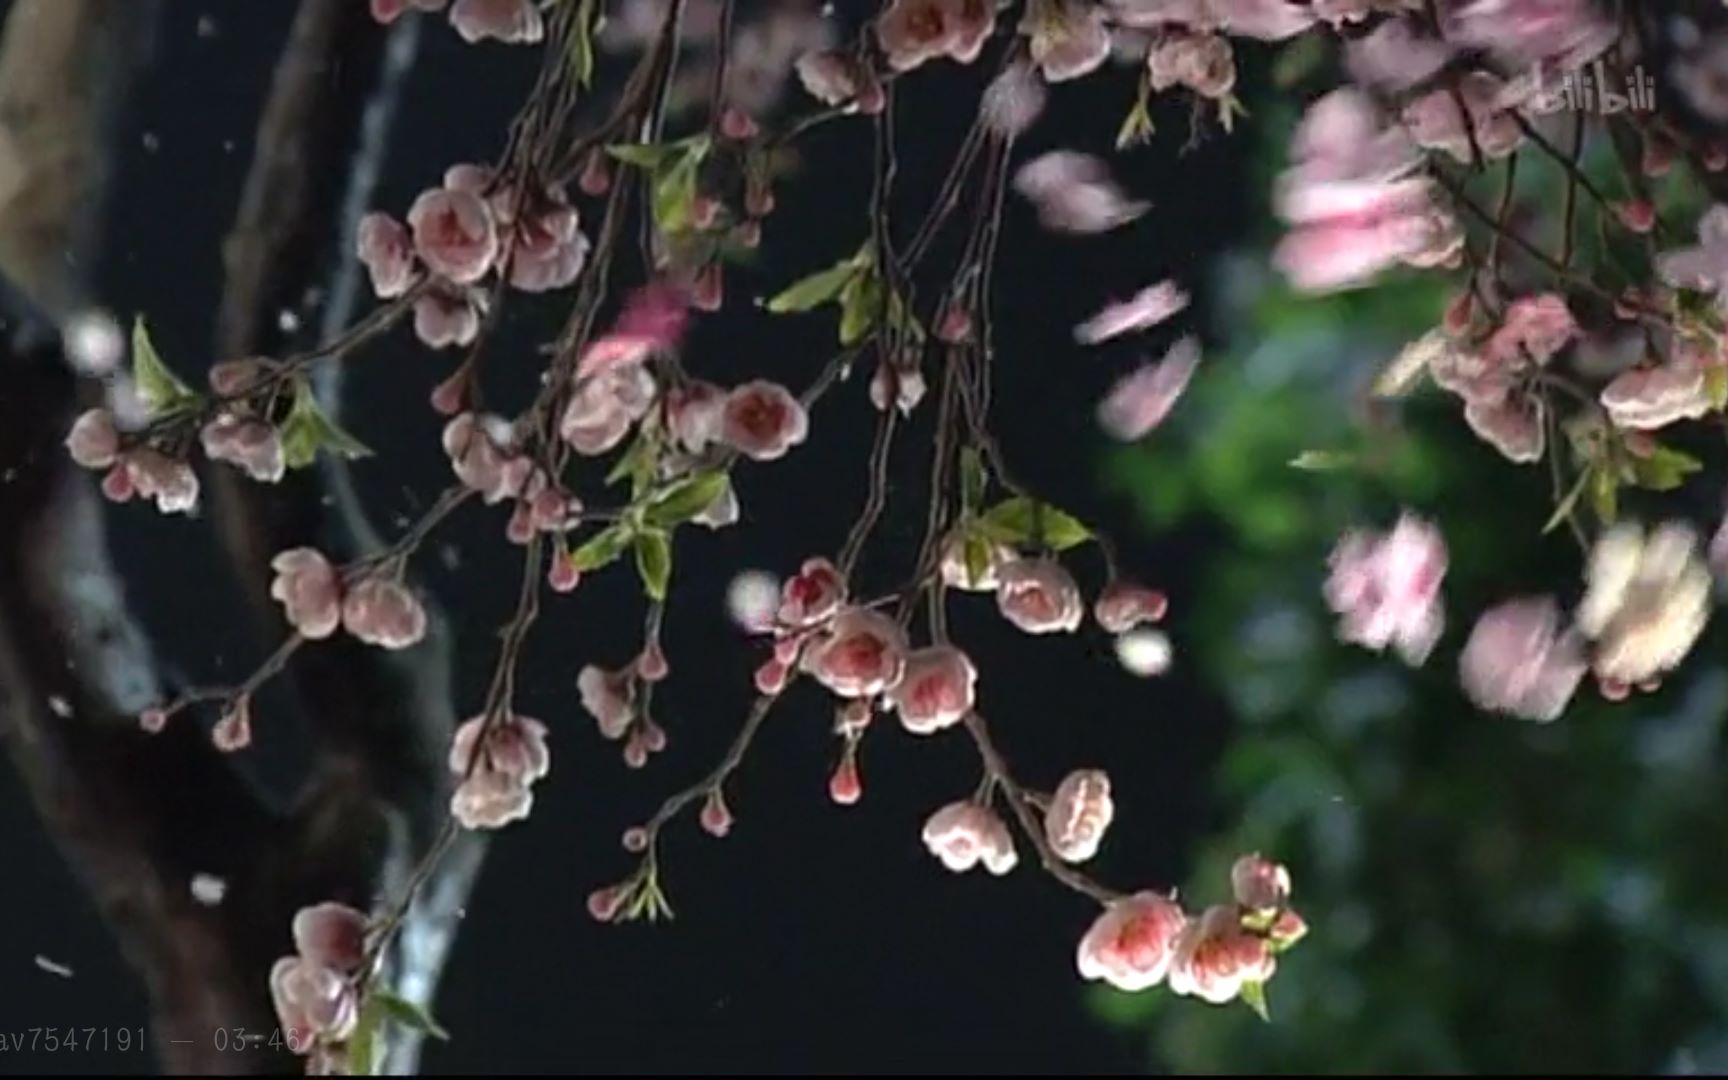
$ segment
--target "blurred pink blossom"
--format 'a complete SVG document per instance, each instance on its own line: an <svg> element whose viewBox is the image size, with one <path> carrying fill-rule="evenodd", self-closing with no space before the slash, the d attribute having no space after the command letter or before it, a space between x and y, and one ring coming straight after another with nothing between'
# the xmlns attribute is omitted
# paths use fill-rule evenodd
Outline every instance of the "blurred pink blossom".
<svg viewBox="0 0 1728 1080"><path fill-rule="evenodd" d="M1116 383L1098 406L1097 419L1104 432L1119 441L1132 442L1144 437L1163 423L1186 389L1202 358L1198 339L1186 337L1176 342L1159 362L1142 366Z"/></svg>
<svg viewBox="0 0 1728 1080"><path fill-rule="evenodd" d="M1588 668L1580 636L1562 629L1559 609L1550 597L1511 600L1487 611L1478 620L1460 657L1461 682L1467 695L1482 709L1542 722L1555 720L1564 710Z"/></svg>
<svg viewBox="0 0 1728 1080"><path fill-rule="evenodd" d="M1341 616L1339 638L1378 651L1394 646L1409 665L1423 664L1444 629L1444 611L1439 591L1449 561L1444 540L1435 526L1405 513L1389 533L1346 532L1330 557L1331 573L1325 588L1328 605Z"/></svg>

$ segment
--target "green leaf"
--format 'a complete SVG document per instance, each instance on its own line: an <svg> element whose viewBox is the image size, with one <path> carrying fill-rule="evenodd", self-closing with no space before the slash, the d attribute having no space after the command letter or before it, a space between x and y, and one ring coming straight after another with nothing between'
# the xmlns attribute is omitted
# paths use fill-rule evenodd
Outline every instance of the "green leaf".
<svg viewBox="0 0 1728 1080"><path fill-rule="evenodd" d="M832 301L862 270L854 257L799 279L767 301L767 311L778 314L804 312Z"/></svg>
<svg viewBox="0 0 1728 1080"><path fill-rule="evenodd" d="M1655 491L1668 491L1678 488L1684 483L1685 477L1700 470L1703 463L1690 455L1658 444L1648 456L1634 457L1632 463L1634 478L1638 486Z"/></svg>
<svg viewBox="0 0 1728 1080"><path fill-rule="evenodd" d="M988 539L974 531L966 534L963 543L963 554L968 586L975 588L986 579L990 572L993 553L993 547Z"/></svg>
<svg viewBox="0 0 1728 1080"><path fill-rule="evenodd" d="M686 140L674 145L678 156L664 164L659 170L654 184L653 215L656 226L664 235L684 231L690 223L697 191L700 167L708 152L710 144L704 135L692 140Z"/></svg>
<svg viewBox="0 0 1728 1080"><path fill-rule="evenodd" d="M986 512L979 524L980 530L987 539L1014 545L1044 544L1054 551L1063 551L1092 539L1092 532L1077 519L1054 506L1018 496L1000 503Z"/></svg>
<svg viewBox="0 0 1728 1080"><path fill-rule="evenodd" d="M376 1038L380 1024L385 1014L385 1007L374 992L363 1002L354 1031L347 1040L348 1070L350 1076L372 1076L376 1060Z"/></svg>
<svg viewBox="0 0 1728 1080"><path fill-rule="evenodd" d="M573 551L569 556L572 564L580 573L598 569L611 563L620 556L632 537L628 528L621 524L611 526L592 537Z"/></svg>
<svg viewBox="0 0 1728 1080"><path fill-rule="evenodd" d="M1345 451L1308 450L1301 453L1289 462L1290 467L1306 471L1326 472L1352 468L1357 464L1356 455Z"/></svg>
<svg viewBox="0 0 1728 1080"><path fill-rule="evenodd" d="M1617 519L1618 490L1618 481L1610 469L1598 468L1591 471L1592 482L1591 487L1592 505L1598 520L1605 525L1611 524Z"/></svg>
<svg viewBox="0 0 1728 1080"><path fill-rule="evenodd" d="M616 160L651 171L659 169L682 152L682 148L675 144L610 144L605 147L606 152Z"/></svg>
<svg viewBox="0 0 1728 1080"><path fill-rule="evenodd" d="M572 38L570 56L571 69L581 87L586 88L591 85L595 63L595 52L592 38L595 0L581 0L576 19L577 24Z"/></svg>
<svg viewBox="0 0 1728 1080"><path fill-rule="evenodd" d="M626 478L632 479L633 498L651 476L658 449L654 439L647 432L639 433L628 449L614 464L605 477L605 483L610 486Z"/></svg>
<svg viewBox="0 0 1728 1080"><path fill-rule="evenodd" d="M839 342L844 347L849 347L863 340L875 323L882 300L882 286L873 269L866 269L847 281L839 296L842 312L839 327Z"/></svg>
<svg viewBox="0 0 1728 1080"><path fill-rule="evenodd" d="M961 453L961 479L963 512L969 514L976 511L982 504L986 494L987 484L987 476L982 455L975 447L965 447Z"/></svg>
<svg viewBox="0 0 1728 1080"><path fill-rule="evenodd" d="M672 485L647 508L645 518L650 525L663 528L683 523L700 514L722 496L729 483L728 474L722 470L710 470L683 479Z"/></svg>
<svg viewBox="0 0 1728 1080"><path fill-rule="evenodd" d="M372 451L328 416L319 404L308 381L303 379L296 382L294 402L288 415L282 422L280 436L283 443L285 464L290 468L302 468L312 464L320 448L350 458L370 457Z"/></svg>
<svg viewBox="0 0 1728 1080"><path fill-rule="evenodd" d="M1705 389L1713 409L1721 411L1728 406L1728 366L1712 366L1705 371Z"/></svg>
<svg viewBox="0 0 1728 1080"><path fill-rule="evenodd" d="M662 529L648 529L637 535L635 545L636 562L638 573L651 600L662 601L666 598L672 567L672 552L669 534Z"/></svg>
<svg viewBox="0 0 1728 1080"><path fill-rule="evenodd" d="M403 1026L441 1041L449 1041L449 1032L439 1024L425 1008L386 990L374 990L373 999L381 1006L383 1011L390 1019Z"/></svg>
<svg viewBox="0 0 1728 1080"><path fill-rule="evenodd" d="M135 318L132 335L133 372L139 394L154 413L160 413L197 399L198 395L174 375L163 361L153 343L145 318L141 315Z"/></svg>
<svg viewBox="0 0 1728 1080"><path fill-rule="evenodd" d="M1151 138L1155 130L1148 108L1148 103L1143 93L1128 112L1119 128L1115 141L1116 150L1123 150L1143 144Z"/></svg>
<svg viewBox="0 0 1728 1080"><path fill-rule="evenodd" d="M1249 981L1242 984L1240 995L1242 1001L1264 1022L1270 1022L1269 1008L1266 996L1265 983L1257 981Z"/></svg>

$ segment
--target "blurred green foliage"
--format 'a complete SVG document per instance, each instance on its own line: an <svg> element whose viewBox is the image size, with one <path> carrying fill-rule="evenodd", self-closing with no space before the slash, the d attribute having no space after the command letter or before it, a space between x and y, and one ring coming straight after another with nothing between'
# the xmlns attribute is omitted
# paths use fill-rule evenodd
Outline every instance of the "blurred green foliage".
<svg viewBox="0 0 1728 1080"><path fill-rule="evenodd" d="M1456 657L1475 615L1495 600L1548 590L1575 601L1582 557L1565 530L1540 535L1554 503L1546 468L1510 465L1471 437L1453 400L1427 385L1403 403L1372 400L1367 389L1383 363L1438 320L1445 298L1438 275L1400 274L1377 288L1320 298L1291 295L1268 267L1264 249L1218 266L1213 289L1214 345L1181 408L1153 438L1110 459L1109 480L1136 500L1149 530L1205 536L1188 604L1174 616L1179 651L1229 711L1234 735L1216 774L1217 818L1233 824L1197 849L1185 894L1217 896L1237 853L1260 850L1289 864L1311 935L1285 959L1269 988L1272 1021L1155 991L1133 996L1094 986L1088 1002L1106 1025L1144 1037L1151 1068L1176 1072L1394 1072L1720 1071L1728 1068L1728 800L1721 730L1728 699L1721 619L1679 675L1655 694L1608 706L1588 684L1559 722L1541 726L1477 712L1457 689ZM1451 547L1447 636L1422 670L1336 642L1321 592L1329 549L1346 526L1388 526L1402 507L1438 521ZM1291 467L1307 451L1329 469Z"/></svg>

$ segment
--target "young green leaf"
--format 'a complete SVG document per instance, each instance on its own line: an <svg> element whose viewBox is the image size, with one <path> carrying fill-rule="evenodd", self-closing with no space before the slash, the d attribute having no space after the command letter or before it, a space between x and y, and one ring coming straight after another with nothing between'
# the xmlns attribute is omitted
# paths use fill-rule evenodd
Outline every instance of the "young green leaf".
<svg viewBox="0 0 1728 1080"><path fill-rule="evenodd" d="M700 514L722 496L729 483L727 472L719 470L711 470L682 479L674 484L646 508L645 519L650 525L663 528L683 523Z"/></svg>
<svg viewBox="0 0 1728 1080"><path fill-rule="evenodd" d="M631 541L631 532L624 526L620 524L611 526L592 537L573 551L569 556L574 569L585 573L606 566L618 558Z"/></svg>
<svg viewBox="0 0 1728 1080"><path fill-rule="evenodd" d="M1720 366L1712 366L1705 370L1705 391L1713 409L1721 411L1728 406L1728 367Z"/></svg>
<svg viewBox="0 0 1728 1080"><path fill-rule="evenodd" d="M605 147L606 152L615 159L627 164L649 170L657 170L683 151L677 144L610 144Z"/></svg>
<svg viewBox="0 0 1728 1080"><path fill-rule="evenodd" d="M993 550L990 541L976 531L968 531L963 542L963 553L967 585L976 588L988 579L991 569Z"/></svg>
<svg viewBox="0 0 1728 1080"><path fill-rule="evenodd" d="M1325 472L1350 468L1356 464L1355 455L1345 451L1317 450L1308 450L1301 453L1289 462L1290 467L1306 471Z"/></svg>
<svg viewBox="0 0 1728 1080"><path fill-rule="evenodd" d="M390 1019L403 1026L441 1041L448 1041L450 1035L425 1008L386 990L373 990L373 999L381 1006L383 1011Z"/></svg>
<svg viewBox="0 0 1728 1080"><path fill-rule="evenodd" d="M1669 491L1681 486L1687 476L1700 470L1703 464L1695 457L1659 444L1648 456L1633 458L1632 465L1635 481L1638 486L1655 491Z"/></svg>
<svg viewBox="0 0 1728 1080"><path fill-rule="evenodd" d="M1242 1001L1264 1022L1270 1022L1269 1008L1265 990L1265 983L1257 981L1249 981L1242 984L1240 995Z"/></svg>
<svg viewBox="0 0 1728 1080"><path fill-rule="evenodd" d="M356 1025L347 1042L347 1068L350 1076L372 1076L376 1061L376 1037L386 1010L375 994L368 996L362 1005Z"/></svg>
<svg viewBox="0 0 1728 1080"><path fill-rule="evenodd" d="M280 434L283 443L285 464L290 468L304 468L315 460L317 452L322 449L350 458L370 456L371 450L329 417L319 405L308 381L300 380L296 382L294 402L288 415L282 422Z"/></svg>
<svg viewBox="0 0 1728 1080"><path fill-rule="evenodd" d="M591 84L595 62L595 55L592 35L593 29L595 0L580 0L576 22L576 27L572 37L570 56L571 70L581 87L586 88Z"/></svg>
<svg viewBox="0 0 1728 1080"><path fill-rule="evenodd" d="M1556 507L1550 518L1544 525L1541 531L1543 536L1552 531L1569 518L1591 479L1593 470L1587 469L1579 475L1578 479Z"/></svg>
<svg viewBox="0 0 1728 1080"><path fill-rule="evenodd" d="M154 345L144 318L141 314L135 318L132 333L133 372L139 394L154 413L160 413L197 399L198 395L174 375L163 361Z"/></svg>
<svg viewBox="0 0 1728 1080"><path fill-rule="evenodd" d="M982 455L975 447L964 447L961 453L961 479L963 512L968 514L976 512L981 506L986 495L987 477Z"/></svg>
<svg viewBox="0 0 1728 1080"><path fill-rule="evenodd" d="M980 522L980 530L988 539L1003 543L1018 545L1044 544L1054 551L1063 551L1092 539L1092 532L1077 519L1056 507L1017 496L998 504L985 513Z"/></svg>
<svg viewBox="0 0 1728 1080"><path fill-rule="evenodd" d="M1599 521L1605 525L1613 524L1617 517L1618 495L1618 480L1611 470L1606 468L1594 468L1590 474L1592 478L1591 488L1592 506Z"/></svg>
<svg viewBox="0 0 1728 1080"><path fill-rule="evenodd" d="M637 535L635 542L635 553L638 572L649 598L654 601L662 601L666 598L672 567L672 552L669 534L662 529L646 529Z"/></svg>
<svg viewBox="0 0 1728 1080"><path fill-rule="evenodd" d="M882 285L873 269L863 270L846 282L839 295L842 312L839 327L839 342L844 347L849 347L863 340L875 323L882 298Z"/></svg>
<svg viewBox="0 0 1728 1080"><path fill-rule="evenodd" d="M796 281L768 301L767 310L777 314L805 312L834 300L841 292L861 271L855 259L848 258L824 270L818 271Z"/></svg>

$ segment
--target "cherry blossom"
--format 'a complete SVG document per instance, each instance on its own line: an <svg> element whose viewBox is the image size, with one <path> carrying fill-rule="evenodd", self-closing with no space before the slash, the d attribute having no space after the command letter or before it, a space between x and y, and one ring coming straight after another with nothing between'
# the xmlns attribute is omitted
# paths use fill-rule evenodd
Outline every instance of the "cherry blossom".
<svg viewBox="0 0 1728 1080"><path fill-rule="evenodd" d="M1073 151L1059 150L1049 152L1024 164L1014 176L1014 189L1035 206L1041 223L1052 231L1078 233L1102 233L1137 219L1149 209L1149 203L1129 200L1111 177L1107 166L1101 159Z"/></svg>
<svg viewBox="0 0 1728 1080"><path fill-rule="evenodd" d="M376 20L382 23L390 23L410 8L430 12L442 10L449 0L370 0L371 13Z"/></svg>
<svg viewBox="0 0 1728 1080"><path fill-rule="evenodd" d="M908 648L905 633L895 621L880 613L866 608L852 607L840 610L823 634L807 647L801 657L801 667L839 697L868 698L889 690L899 683L904 673Z"/></svg>
<svg viewBox="0 0 1728 1080"><path fill-rule="evenodd" d="M466 829L495 829L527 817L532 807L532 784L546 776L551 768L546 726L536 719L510 714L492 719L484 715L471 717L457 729L449 752L448 767L461 780L451 799L451 813Z"/></svg>
<svg viewBox="0 0 1728 1080"><path fill-rule="evenodd" d="M966 654L951 645L935 645L910 652L906 657L903 676L887 693L888 703L896 710L905 729L915 734L930 734L956 724L970 712L975 703L976 668Z"/></svg>
<svg viewBox="0 0 1728 1080"><path fill-rule="evenodd" d="M200 440L206 455L213 461L226 462L241 469L254 480L273 483L281 480L286 470L283 445L278 433L272 425L256 418L223 413L200 429Z"/></svg>
<svg viewBox="0 0 1728 1080"><path fill-rule="evenodd" d="M80 413L64 442L73 461L81 467L89 469L104 469L114 465L119 455L120 439L112 414L106 409L97 408Z"/></svg>
<svg viewBox="0 0 1728 1080"><path fill-rule="evenodd" d="M987 87L980 102L981 121L991 130L1004 138L1018 137L1026 132L1043 112L1048 96L1045 85L1031 65L1020 61L1009 64Z"/></svg>
<svg viewBox="0 0 1728 1080"><path fill-rule="evenodd" d="M1468 73L1454 85L1430 91L1405 106L1401 118L1418 146L1445 151L1460 162L1470 163L1476 153L1490 160L1503 158L1517 148L1524 136L1515 116L1502 105L1506 94L1505 84L1491 73L1477 71Z"/></svg>
<svg viewBox="0 0 1728 1080"><path fill-rule="evenodd" d="M1083 0L1029 0L1019 31L1029 37L1031 60L1041 69L1046 80L1053 83L1075 79L1090 73L1101 66L1111 51L1111 38L1102 6Z"/></svg>
<svg viewBox="0 0 1728 1080"><path fill-rule="evenodd" d="M424 637L427 626L426 612L414 594L401 582L383 577L372 577L359 582L349 590L342 603L342 622L345 629L363 642L392 650L404 649L415 645Z"/></svg>
<svg viewBox="0 0 1728 1080"><path fill-rule="evenodd" d="M688 325L690 297L686 291L666 283L656 283L638 289L628 297L611 331L592 342L584 351L578 365L578 375L584 378L597 375L613 367L637 365L655 352L670 352L678 346Z"/></svg>
<svg viewBox="0 0 1728 1080"><path fill-rule="evenodd" d="M994 25L995 7L993 0L892 0L876 21L877 38L890 64L896 71L907 71L937 57L946 56L962 63L970 63L977 58Z"/></svg>
<svg viewBox="0 0 1728 1080"><path fill-rule="evenodd" d="M1625 684L1644 683L1677 666L1700 636L1710 614L1712 580L1698 551L1698 536L1688 524L1668 522L1648 532L1633 523L1620 523L1603 534L1593 548L1586 574L1588 588L1576 614L1579 631L1596 642L1594 667L1599 677Z"/></svg>
<svg viewBox="0 0 1728 1080"><path fill-rule="evenodd" d="M966 539L956 532L944 545L939 573L946 587L973 592L994 592L999 584L997 573L999 567L1018 558L1018 552L1006 545L980 541L983 560L977 567L969 566L966 554Z"/></svg>
<svg viewBox="0 0 1728 1080"><path fill-rule="evenodd" d="M104 492L112 497L120 495L115 501L124 501L133 494L155 500L160 513L189 513L196 507L200 488L197 475L187 463L172 458L148 446L127 451L120 460L124 482L111 491L105 484Z"/></svg>
<svg viewBox="0 0 1728 1080"><path fill-rule="evenodd" d="M449 16L451 24L462 38L471 44L490 38L506 43L532 44L541 41L544 35L543 19L534 0L454 0Z"/></svg>
<svg viewBox="0 0 1728 1080"><path fill-rule="evenodd" d="M923 826L922 838L931 853L953 872L965 872L981 864L993 875L1001 876L1012 870L1019 860L1006 824L990 808L975 801L965 800L949 804L936 811Z"/></svg>
<svg viewBox="0 0 1728 1080"><path fill-rule="evenodd" d="M412 238L408 228L387 213L373 212L363 216L358 228L356 250L358 257L367 270L374 293L381 298L399 297L408 291L413 282L416 263Z"/></svg>
<svg viewBox="0 0 1728 1080"><path fill-rule="evenodd" d="M635 716L633 683L630 670L610 671L594 665L586 665L579 674L577 684L583 709L596 719L603 737L609 740L618 740L626 734Z"/></svg>
<svg viewBox="0 0 1728 1080"><path fill-rule="evenodd" d="M714 384L699 380L690 380L668 390L666 394L666 412L668 427L680 446L692 454L700 454L712 443L720 441L727 392Z"/></svg>
<svg viewBox="0 0 1728 1080"><path fill-rule="evenodd" d="M730 446L754 460L765 461L778 459L807 437L808 419L803 405L784 386L765 380L753 380L733 388L726 400L721 421L721 438Z"/></svg>
<svg viewBox="0 0 1728 1080"><path fill-rule="evenodd" d="M1206 99L1222 99L1229 95L1235 86L1236 74L1233 49L1226 39L1218 35L1169 33L1162 36L1147 52L1147 65L1151 88L1157 92L1176 86L1185 86Z"/></svg>
<svg viewBox="0 0 1728 1080"><path fill-rule="evenodd" d="M412 205L407 218L416 253L437 274L455 284L463 285L475 283L491 269L501 249L498 228L492 209L485 200L470 191L441 187L424 191Z"/></svg>
<svg viewBox="0 0 1728 1080"><path fill-rule="evenodd" d="M1559 609L1551 597L1513 599L1484 613L1478 620L1460 657L1460 678L1466 694L1483 709L1541 722L1554 721L1564 710L1589 666L1578 634L1562 630Z"/></svg>
<svg viewBox="0 0 1728 1080"><path fill-rule="evenodd" d="M442 443L457 479L470 489L480 494L485 504L492 505L523 493L533 466L527 457L515 452L513 426L501 417L463 412L444 427Z"/></svg>
<svg viewBox="0 0 1728 1080"><path fill-rule="evenodd" d="M1078 972L1086 980L1104 980L1121 991L1140 992L1163 982L1175 956L1176 944L1187 923L1187 916L1173 900L1154 892L1144 891L1113 901L1095 921L1078 944L1077 957Z"/></svg>
<svg viewBox="0 0 1728 1080"><path fill-rule="evenodd" d="M1257 854L1240 856L1233 865L1231 871L1232 890L1236 903L1252 911L1276 910L1285 906L1291 893L1291 880L1288 870L1282 865L1268 860Z"/></svg>
<svg viewBox="0 0 1728 1080"><path fill-rule="evenodd" d="M367 919L363 913L348 905L334 902L325 902L299 909L292 920L292 935L299 955L304 959L342 973L350 973L360 970L364 959Z"/></svg>
<svg viewBox="0 0 1728 1080"><path fill-rule="evenodd" d="M797 575L782 583L776 619L782 626L798 628L822 622L834 614L847 599L847 585L840 573L827 558L806 559Z"/></svg>
<svg viewBox="0 0 1728 1080"><path fill-rule="evenodd" d="M311 547L299 547L280 552L272 559L271 567L275 574L270 591L271 598L282 604L288 621L301 636L314 640L326 638L333 634L341 621L341 585L337 573L322 553Z"/></svg>
<svg viewBox="0 0 1728 1080"><path fill-rule="evenodd" d="M1448 38L1466 46L1486 49L1510 65L1542 65L1546 70L1563 71L1584 64L1602 52L1618 37L1618 25L1594 0L1466 0L1444 6L1443 28Z"/></svg>
<svg viewBox="0 0 1728 1080"><path fill-rule="evenodd" d="M581 383L567 405L560 422L560 436L580 454L594 456L605 453L619 444L635 422L645 414L654 401L657 390L653 378L643 365L634 363L609 368Z"/></svg>
<svg viewBox="0 0 1728 1080"><path fill-rule="evenodd" d="M999 580L996 592L999 609L1005 618L1025 632L1035 634L1075 631L1080 624L1085 606L1073 577L1058 561L1041 558L1022 558L1005 564L998 569Z"/></svg>
<svg viewBox="0 0 1728 1080"><path fill-rule="evenodd" d="M1226 31L1234 35L1269 41L1283 40L1311 27L1315 21L1313 10L1296 0L1109 0L1115 20L1122 25L1146 28L1184 25L1199 29Z"/></svg>
<svg viewBox="0 0 1728 1080"><path fill-rule="evenodd" d="M1160 361L1142 366L1118 381L1099 404L1097 412L1098 423L1104 432L1119 441L1132 442L1143 438L1163 423L1185 391L1200 363L1201 353L1198 340L1186 336L1169 349Z"/></svg>
<svg viewBox="0 0 1728 1080"><path fill-rule="evenodd" d="M1356 83L1396 93L1406 91L1432 78L1450 61L1456 51L1455 47L1442 39L1430 36L1413 19L1389 18L1380 22L1366 34L1349 41L1346 47L1346 65Z"/></svg>
<svg viewBox="0 0 1728 1080"><path fill-rule="evenodd" d="M208 374L208 381L211 388L218 396L229 399L243 397L253 390L266 375L267 362L257 358L244 358L220 362L213 365Z"/></svg>
<svg viewBox="0 0 1728 1080"><path fill-rule="evenodd" d="M1264 982L1274 974L1276 962L1267 941L1243 929L1237 909L1227 905L1215 905L1185 926L1179 938L1168 976L1171 991L1182 996L1194 996L1213 1004L1221 1004L1235 999L1248 982Z"/></svg>
<svg viewBox="0 0 1728 1080"><path fill-rule="evenodd" d="M1662 279L1675 286L1714 293L1719 306L1728 307L1728 205L1720 204L1713 206L1700 217L1697 229L1699 243L1695 246L1661 253L1656 262L1656 268Z"/></svg>
<svg viewBox="0 0 1728 1080"><path fill-rule="evenodd" d="M211 743L218 751L224 753L236 752L250 745L252 737L250 699L247 695L242 694L232 700L211 730Z"/></svg>
<svg viewBox="0 0 1728 1080"><path fill-rule="evenodd" d="M284 1042L293 1053L310 1055L318 1039L340 1042L354 1032L358 1019L358 995L354 984L325 965L298 956L280 958L271 968L269 983L273 1002L283 1030Z"/></svg>
<svg viewBox="0 0 1728 1080"><path fill-rule="evenodd" d="M1650 367L1637 367L1620 374L1601 391L1600 400L1611 422L1618 428L1637 430L1656 430L1683 419L1698 419L1713 409L1713 402L1707 387L1705 369L1687 359L1677 356L1664 363Z"/></svg>
<svg viewBox="0 0 1728 1080"><path fill-rule="evenodd" d="M1142 290L1127 300L1112 303L1075 328L1075 339L1082 344L1096 344L1124 334L1148 329L1165 321L1184 310L1190 302L1189 294L1177 282L1166 280Z"/></svg>
<svg viewBox="0 0 1728 1080"><path fill-rule="evenodd" d="M1168 601L1163 592L1127 582L1117 581L1107 586L1095 601L1093 612L1095 620L1107 633L1122 634L1145 622L1156 622L1162 619L1167 609Z"/></svg>
<svg viewBox="0 0 1728 1080"><path fill-rule="evenodd" d="M1071 864L1085 862L1095 855L1114 816L1110 780L1106 773L1096 768L1071 771L1058 786L1050 801L1044 817L1045 835L1054 853Z"/></svg>
<svg viewBox="0 0 1728 1080"><path fill-rule="evenodd" d="M1447 568L1447 550L1438 529L1419 518L1404 513L1391 531L1383 534L1350 531L1341 538L1330 558L1331 574L1325 587L1327 602L1340 617L1339 638L1378 651L1394 646L1409 665L1418 666L1425 661L1445 626L1440 587Z"/></svg>
<svg viewBox="0 0 1728 1080"><path fill-rule="evenodd" d="M815 50L803 54L795 61L794 69L806 92L823 104L830 106L849 104L863 111L858 100L864 88L874 81L866 67L862 65L852 56L839 51Z"/></svg>
<svg viewBox="0 0 1728 1080"><path fill-rule="evenodd" d="M445 281L436 281L431 287L416 298L414 304L414 328L416 336L428 348L466 347L476 339L487 303L486 295L477 289L457 286Z"/></svg>

